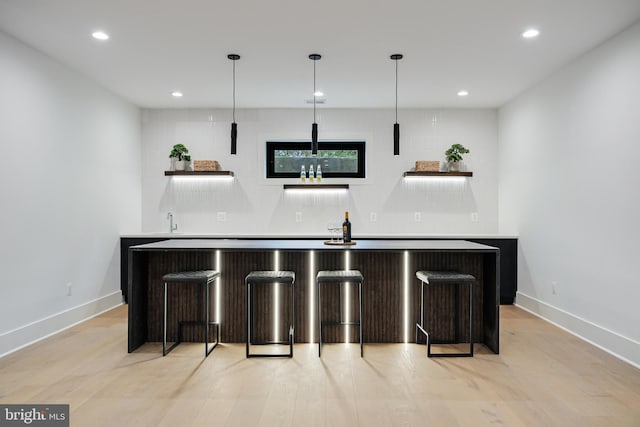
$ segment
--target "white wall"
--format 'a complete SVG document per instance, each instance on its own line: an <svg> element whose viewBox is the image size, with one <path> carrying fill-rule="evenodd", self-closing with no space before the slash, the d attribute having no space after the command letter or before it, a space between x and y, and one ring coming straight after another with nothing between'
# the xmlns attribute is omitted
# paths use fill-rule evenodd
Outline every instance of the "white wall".
<svg viewBox="0 0 640 427"><path fill-rule="evenodd" d="M85 78L1 32L0 33L0 140L3 161L0 170L0 192L2 203L0 210L0 355L121 302L119 279L119 233L140 227L140 109L123 101ZM71 295L67 297L67 283L72 283Z"/></svg>
<svg viewBox="0 0 640 427"><path fill-rule="evenodd" d="M319 139L365 139L367 144L367 179L327 179L325 182L350 183L350 191L342 196L292 195L283 191L282 184L299 180L265 179L265 140L309 140L313 115L310 109L277 109L241 110L236 114L239 130L237 156L230 156L230 112L226 110L144 110L142 132L143 156L142 218L143 232L168 231L167 212L174 211L180 231L196 233L327 235L327 222L342 219L345 209L350 211L354 235L415 234L489 234L497 232L497 110L400 110L399 120L401 127L401 156L393 156L393 110L367 110L319 108ZM231 184L180 182L163 176L163 171L169 168L169 151L175 143L185 143L194 159L217 159L223 168L234 171L236 178ZM415 160L444 160L444 151L453 143L460 143L472 150L465 158L466 168L474 172L474 178L407 184L402 178L402 173L415 166ZM226 222L217 221L217 212L226 212ZM302 222L295 222L295 212L302 212ZM414 222L414 212L421 212L421 222ZM471 222L472 212L478 213L479 222ZM377 222L370 222L371 211L377 213Z"/></svg>
<svg viewBox="0 0 640 427"><path fill-rule="evenodd" d="M640 154L640 23L578 59L499 110L500 180L500 232L519 234L520 243L517 303L640 365L640 275L637 267L640 260L640 169L637 165Z"/></svg>

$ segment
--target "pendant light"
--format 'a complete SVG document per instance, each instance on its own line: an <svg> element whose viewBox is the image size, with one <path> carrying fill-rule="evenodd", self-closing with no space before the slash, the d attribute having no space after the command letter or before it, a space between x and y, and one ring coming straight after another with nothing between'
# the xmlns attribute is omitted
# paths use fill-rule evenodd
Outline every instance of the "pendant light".
<svg viewBox="0 0 640 427"><path fill-rule="evenodd" d="M235 119L235 102L236 104L235 97L235 61L240 60L240 55L234 54L230 54L226 57L233 61L233 120L231 126L231 154L236 156L237 150L237 125Z"/></svg>
<svg viewBox="0 0 640 427"><path fill-rule="evenodd" d="M394 136L394 155L399 155L400 130L400 126L398 122L398 60L402 60L403 56L402 54L392 54L389 58L395 61L395 113Z"/></svg>
<svg viewBox="0 0 640 427"><path fill-rule="evenodd" d="M316 61L321 59L321 54L310 54L308 58L315 62L313 62L313 110L314 120L312 126L312 142L311 147L312 155L317 155L318 149L318 130L316 120L316 65Z"/></svg>

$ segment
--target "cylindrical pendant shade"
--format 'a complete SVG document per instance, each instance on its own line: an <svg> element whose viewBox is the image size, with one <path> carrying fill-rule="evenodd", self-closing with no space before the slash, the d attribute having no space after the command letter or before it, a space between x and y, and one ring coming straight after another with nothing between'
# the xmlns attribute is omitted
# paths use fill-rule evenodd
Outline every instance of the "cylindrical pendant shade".
<svg viewBox="0 0 640 427"><path fill-rule="evenodd" d="M317 155L318 149L318 130L317 123L313 123L312 126L312 143L311 145L312 155Z"/></svg>
<svg viewBox="0 0 640 427"><path fill-rule="evenodd" d="M395 118L396 122L394 125L394 155L399 155L400 129L398 122L397 124L398 118L398 60L402 60L403 56L402 54L393 54L389 57L395 62Z"/></svg>
<svg viewBox="0 0 640 427"><path fill-rule="evenodd" d="M231 155L236 155L237 149L237 125L235 121L236 99L236 95L235 86L236 88L235 79L235 61L240 60L240 55L236 54L227 54L228 59L232 60L233 66L233 118L231 126Z"/></svg>
<svg viewBox="0 0 640 427"><path fill-rule="evenodd" d="M394 155L399 155L399 151L400 133L400 126L397 122L394 125Z"/></svg>
<svg viewBox="0 0 640 427"><path fill-rule="evenodd" d="M236 155L237 149L237 125L234 121L231 125L231 153L232 155Z"/></svg>

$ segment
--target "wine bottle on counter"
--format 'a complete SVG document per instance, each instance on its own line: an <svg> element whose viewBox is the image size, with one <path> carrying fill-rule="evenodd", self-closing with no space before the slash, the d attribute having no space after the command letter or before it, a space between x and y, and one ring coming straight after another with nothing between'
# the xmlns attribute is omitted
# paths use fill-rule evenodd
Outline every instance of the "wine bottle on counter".
<svg viewBox="0 0 640 427"><path fill-rule="evenodd" d="M312 163L309 167L309 182L313 183L315 181L315 177L313 165Z"/></svg>
<svg viewBox="0 0 640 427"><path fill-rule="evenodd" d="M322 180L322 173L321 166L322 165L318 164L316 172L316 182L320 183Z"/></svg>
<svg viewBox="0 0 640 427"><path fill-rule="evenodd" d="M351 224L349 220L349 215L347 210L345 213L345 221L344 221L342 226L343 230L343 243L347 243L351 242Z"/></svg>
<svg viewBox="0 0 640 427"><path fill-rule="evenodd" d="M306 175L305 166L303 165L301 166L300 179L302 183L305 183L306 179Z"/></svg>

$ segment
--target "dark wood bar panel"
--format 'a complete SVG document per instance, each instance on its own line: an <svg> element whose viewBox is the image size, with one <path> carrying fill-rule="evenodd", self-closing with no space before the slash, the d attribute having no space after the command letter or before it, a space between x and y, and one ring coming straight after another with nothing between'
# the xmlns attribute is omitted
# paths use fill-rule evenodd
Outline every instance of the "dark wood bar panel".
<svg viewBox="0 0 640 427"><path fill-rule="evenodd" d="M420 282L414 275L417 270L453 270L472 274L478 279L474 291L474 341L483 343L497 354L499 349L498 322L500 283L500 250L494 247L463 241L366 240L348 248L323 245L321 240L171 240L135 246L129 249L129 352L133 351L146 341L162 341L163 275L170 272L216 268L221 273L217 285L219 292L212 292L211 307L219 307L219 311L212 309L211 318L220 320L221 342L245 342L247 333L245 276L251 271L280 269L295 272L295 343L318 342L315 274L320 270L359 269L365 278L363 289L363 339L370 343L397 343L415 341L415 323L419 320ZM269 341L286 338L290 309L288 289L283 286L279 289L278 307L279 329L274 331L276 296L274 286L258 286L254 291L254 309L253 340ZM455 309L455 294L448 286L428 286L425 290L425 323L439 338L446 339L455 335L452 324L443 313L452 313ZM178 320L198 320L204 318L204 306L200 303L202 288L186 285L170 286L169 296L168 334L170 342L176 336ZM325 285L322 289L322 320L339 320L342 305L343 312L352 322L358 318L358 291L356 286ZM358 327L337 325L324 327L323 342L358 342ZM468 340L468 299L461 297L459 335L461 339ZM202 333L198 326L183 329L183 341L201 341Z"/></svg>

